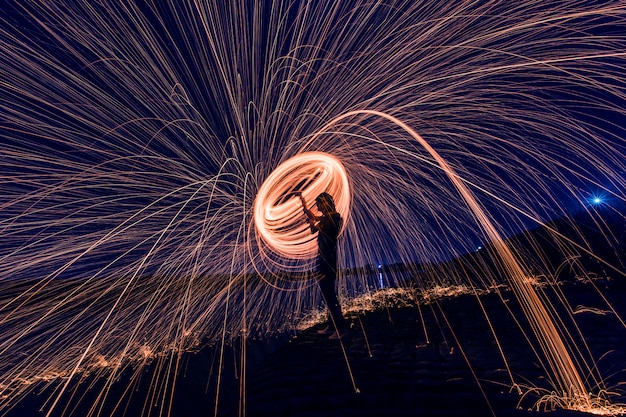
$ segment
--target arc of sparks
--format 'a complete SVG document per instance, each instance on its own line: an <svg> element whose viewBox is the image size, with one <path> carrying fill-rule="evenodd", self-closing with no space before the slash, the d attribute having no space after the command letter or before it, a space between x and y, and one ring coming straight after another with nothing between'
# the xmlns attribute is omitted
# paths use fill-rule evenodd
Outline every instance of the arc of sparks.
<svg viewBox="0 0 626 417"><path fill-rule="evenodd" d="M329 122L309 139L307 146L314 142L318 137L340 121L358 115L369 115L378 117L388 120L404 130L422 146L438 164L463 198L475 219L491 240L498 255L498 261L509 274L508 278L515 295L529 320L530 324L547 361L546 371L551 373L555 385L562 394L579 410L589 410L593 408L590 396L569 352L564 343L560 332L552 320L547 310L529 281L525 278L525 274L509 248L472 193L455 171L425 139L409 126L396 117L380 111L372 110L356 110L342 114Z"/></svg>

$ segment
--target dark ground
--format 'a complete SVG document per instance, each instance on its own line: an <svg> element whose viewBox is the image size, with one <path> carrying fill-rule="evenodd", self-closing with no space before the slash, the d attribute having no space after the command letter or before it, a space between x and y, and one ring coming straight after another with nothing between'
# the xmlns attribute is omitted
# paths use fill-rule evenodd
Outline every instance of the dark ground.
<svg viewBox="0 0 626 417"><path fill-rule="evenodd" d="M373 312L355 320L344 353L339 342L317 335L314 329L303 333L251 368L247 375L247 416L437 416L482 415L513 416L538 414L529 410L539 398L533 393L524 398L510 389L511 383L486 321L475 296L466 295L421 307L422 315L416 307L391 309ZM575 316L595 357L614 350L598 363L604 376L613 375L607 382L610 387L626 380L624 343L626 332L613 316L584 313ZM517 383L521 385L547 386L543 373L537 366L519 331L508 317L498 296L493 294L480 297L487 310ZM589 286L572 285L567 291L573 305L600 306L598 298L589 293ZM236 415L236 408L224 406L222 415ZM580 415L562 410L549 414L553 416ZM427 344L423 323L429 336ZM355 392L353 381L359 392Z"/></svg>
<svg viewBox="0 0 626 417"><path fill-rule="evenodd" d="M215 416L215 399L219 398L217 416L342 416L530 416L534 415L565 416L585 415L577 412L560 410L544 413L530 410L540 397L533 391L522 397L511 386L511 381L476 296L462 295L426 305L383 309L351 317L352 327L343 348L339 342L317 334L320 325L292 337L247 341L245 376L241 372L241 348L228 348L224 351L219 395L216 396L219 347L207 347L195 353L186 354L176 384L171 416ZM542 371L505 305L519 318L516 303L510 292L503 291L504 304L498 294L481 295L480 299L490 318L516 382L521 385L550 388ZM573 315L578 323L608 387L620 389L619 385L626 380L626 331L612 313L598 314L588 312ZM165 386L156 389L149 383L155 374L167 367L167 361L156 360L141 371L141 380L129 383L129 373L113 386L101 415L152 416L161 415L163 400L159 393ZM566 294L573 310L579 305L607 310L591 284L568 284L560 287ZM7 415L13 416L40 416L38 409L51 392L48 386L42 394L32 393ZM91 386L83 381L77 391L85 395L79 403L74 400L72 416L85 416L101 389L102 382ZM622 317L626 316L623 287L603 290ZM544 289L546 297L553 298L554 286ZM612 397L613 403L626 402L623 397ZM112 407L119 398L124 398L115 412Z"/></svg>

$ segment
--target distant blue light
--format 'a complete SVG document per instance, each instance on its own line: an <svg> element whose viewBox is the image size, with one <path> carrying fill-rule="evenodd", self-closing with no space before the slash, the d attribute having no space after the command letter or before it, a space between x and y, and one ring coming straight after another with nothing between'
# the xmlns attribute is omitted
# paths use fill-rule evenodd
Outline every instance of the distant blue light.
<svg viewBox="0 0 626 417"><path fill-rule="evenodd" d="M588 199L588 203L593 206L600 206L606 204L607 202L606 196L601 193L593 195Z"/></svg>

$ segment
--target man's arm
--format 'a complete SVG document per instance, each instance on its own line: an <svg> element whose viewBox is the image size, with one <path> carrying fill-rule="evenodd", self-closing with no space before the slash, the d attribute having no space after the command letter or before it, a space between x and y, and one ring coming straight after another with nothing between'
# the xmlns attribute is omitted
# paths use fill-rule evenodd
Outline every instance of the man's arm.
<svg viewBox="0 0 626 417"><path fill-rule="evenodd" d="M306 201L305 200L301 192L295 192L295 193L300 199L303 209L303 211L307 218L308 223L310 224L311 232L314 233L318 231L318 228L316 223L320 219L314 215L307 207Z"/></svg>

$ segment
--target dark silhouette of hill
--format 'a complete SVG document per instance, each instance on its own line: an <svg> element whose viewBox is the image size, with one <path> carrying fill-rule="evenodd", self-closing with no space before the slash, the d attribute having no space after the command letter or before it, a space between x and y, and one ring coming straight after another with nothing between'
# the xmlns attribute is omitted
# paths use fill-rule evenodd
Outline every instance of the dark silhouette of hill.
<svg viewBox="0 0 626 417"><path fill-rule="evenodd" d="M626 223L626 203L610 206L605 204L592 207L574 214L563 216L505 239L505 243L509 246L527 274L559 281L573 281L586 277L599 278L611 281L612 285L626 286ZM429 280L425 271L448 275L452 277L456 274L470 277L481 287L505 282L485 282L484 277L490 276L499 279L506 276L497 263L498 256L492 243L487 243L478 250L455 259L437 264L407 266L403 268L414 270L418 281Z"/></svg>
<svg viewBox="0 0 626 417"><path fill-rule="evenodd" d="M542 255L542 259L546 260L550 267L556 269L568 259L572 259L572 264L576 263L584 271L617 278L615 271L625 271L626 247L626 228L625 205L621 204L616 206L600 205L592 207L587 210L582 210L571 216L565 216L549 222L544 225L512 237L508 240L514 247L522 249L531 255ZM574 278L573 274L577 272L575 268L562 271L564 277ZM539 249L533 254L532 247Z"/></svg>

